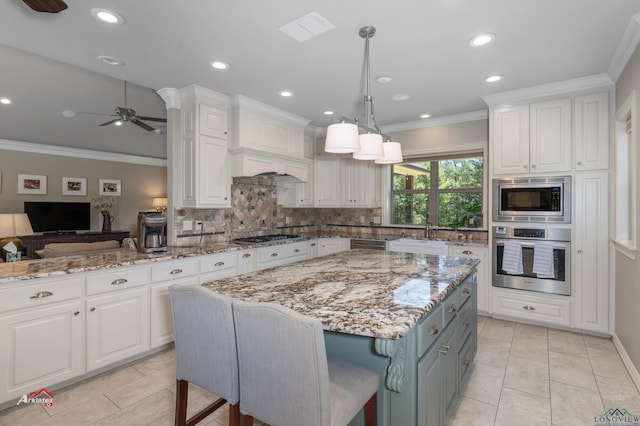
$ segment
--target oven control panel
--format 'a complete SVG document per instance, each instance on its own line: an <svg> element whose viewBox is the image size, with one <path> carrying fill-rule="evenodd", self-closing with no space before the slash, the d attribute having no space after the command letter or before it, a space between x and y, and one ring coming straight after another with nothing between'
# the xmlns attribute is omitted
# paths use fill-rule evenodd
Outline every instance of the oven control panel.
<svg viewBox="0 0 640 426"><path fill-rule="evenodd" d="M544 239L546 236L546 229L520 228L513 228L513 237L522 238L537 238Z"/></svg>

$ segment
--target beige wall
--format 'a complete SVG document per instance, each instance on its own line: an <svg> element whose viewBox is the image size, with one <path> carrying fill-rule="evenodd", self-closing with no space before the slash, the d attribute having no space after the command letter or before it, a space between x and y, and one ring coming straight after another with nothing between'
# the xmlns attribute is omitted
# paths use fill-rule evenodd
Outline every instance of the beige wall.
<svg viewBox="0 0 640 426"><path fill-rule="evenodd" d="M464 146L488 141L488 119L466 122L395 132L389 134L396 140L401 141L403 153L410 156L412 152L417 151L447 149L453 148L457 150L464 149Z"/></svg>
<svg viewBox="0 0 640 426"><path fill-rule="evenodd" d="M137 212L151 208L152 198L166 196L166 167L79 158L57 155L40 154L8 150L0 150L0 172L2 176L0 191L0 213L23 212L23 201L42 201L89 202L89 196L61 196L62 177L76 177L87 178L88 195L98 193L98 179L119 179L122 183L122 197L119 197L119 204L112 230L127 230L136 236ZM31 195L17 194L17 174L47 175L47 195ZM98 211L91 208L91 227L94 232L102 229L102 218Z"/></svg>
<svg viewBox="0 0 640 426"><path fill-rule="evenodd" d="M640 282L638 278L640 274L640 259L632 260L621 253L615 253L615 333L623 344L636 369L640 371L640 340L638 333L638 324L640 324L640 311L637 306L640 301ZM640 94L640 47L638 47L616 83L616 110L622 105L634 89ZM636 174L636 191L640 191L640 174ZM640 139L636 131L634 142L637 148ZM635 219L636 229L640 229L640 221L637 216ZM635 117L636 123L640 123L640 115ZM640 149L636 149L636 155L640 157ZM640 165L640 158L636 158L636 164ZM636 206L636 211L640 211L640 206ZM636 199L640 200L639 192Z"/></svg>

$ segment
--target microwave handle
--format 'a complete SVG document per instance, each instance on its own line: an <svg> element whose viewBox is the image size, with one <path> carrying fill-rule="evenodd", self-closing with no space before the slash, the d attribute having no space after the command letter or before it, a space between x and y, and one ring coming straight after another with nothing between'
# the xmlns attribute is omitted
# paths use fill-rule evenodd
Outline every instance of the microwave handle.
<svg viewBox="0 0 640 426"><path fill-rule="evenodd" d="M568 245L569 244L553 242L555 243L551 243L551 246L555 249L568 249ZM533 248L535 247L535 243L531 242L525 242L519 241L522 247L527 248ZM498 246L504 246L504 244L505 240L494 240L494 243Z"/></svg>

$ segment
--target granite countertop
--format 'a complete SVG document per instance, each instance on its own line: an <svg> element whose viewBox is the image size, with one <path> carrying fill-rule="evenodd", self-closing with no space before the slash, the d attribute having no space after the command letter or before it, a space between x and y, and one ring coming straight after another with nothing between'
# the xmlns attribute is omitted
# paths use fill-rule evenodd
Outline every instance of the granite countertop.
<svg viewBox="0 0 640 426"><path fill-rule="evenodd" d="M358 249L340 253L203 284L209 289L241 300L279 303L302 314L322 319L325 330L378 338L399 339L471 273L479 262L477 259L367 250Z"/></svg>

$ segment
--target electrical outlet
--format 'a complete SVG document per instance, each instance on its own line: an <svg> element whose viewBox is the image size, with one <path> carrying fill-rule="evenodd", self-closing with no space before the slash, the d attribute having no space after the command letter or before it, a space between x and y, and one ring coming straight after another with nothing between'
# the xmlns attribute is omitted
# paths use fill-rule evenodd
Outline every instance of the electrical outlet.
<svg viewBox="0 0 640 426"><path fill-rule="evenodd" d="M191 231L193 228L193 221L187 220L188 221L183 221L182 226L182 230L185 231Z"/></svg>

